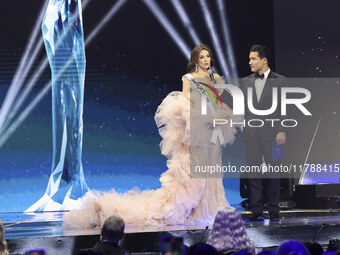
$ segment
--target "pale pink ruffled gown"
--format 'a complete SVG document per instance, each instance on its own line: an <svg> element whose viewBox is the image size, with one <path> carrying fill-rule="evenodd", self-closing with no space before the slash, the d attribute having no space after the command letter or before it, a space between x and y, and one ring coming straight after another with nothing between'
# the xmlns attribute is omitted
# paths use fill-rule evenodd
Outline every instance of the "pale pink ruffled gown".
<svg viewBox="0 0 340 255"><path fill-rule="evenodd" d="M163 101L156 111L155 118L162 140L160 145L161 153L168 158L167 163L168 170L160 176L161 188L154 190L139 191L135 189L123 194L112 191L102 193L90 190L82 199L82 207L71 211L64 216L63 228L90 228L101 226L106 217L114 213L123 217L126 225L138 226L176 224L202 222L211 223L219 209L228 205L225 195L222 178L190 178L190 163L200 165L211 165L222 164L221 159L222 149L220 145L216 145L210 142L211 135L213 128L208 122L206 117L199 116L201 111L197 111L197 116L193 116L195 111L191 112L192 117L203 125L195 125L196 132L190 132L190 110L200 106L200 94L195 86L191 91L190 100L183 96L182 92L175 91L170 93ZM224 145L233 142L236 130L225 124L222 130L225 141ZM222 108L217 106L217 118L229 119L233 117L232 110L224 103Z"/></svg>

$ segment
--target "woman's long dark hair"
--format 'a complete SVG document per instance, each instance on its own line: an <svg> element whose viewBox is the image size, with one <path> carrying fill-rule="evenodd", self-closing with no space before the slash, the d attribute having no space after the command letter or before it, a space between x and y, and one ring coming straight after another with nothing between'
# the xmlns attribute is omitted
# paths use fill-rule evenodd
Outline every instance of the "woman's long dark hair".
<svg viewBox="0 0 340 255"><path fill-rule="evenodd" d="M195 71L196 63L198 63L199 56L201 51L203 50L207 50L209 52L211 60L210 65L210 67L213 67L215 63L214 59L213 58L212 53L209 47L205 45L202 44L197 46L192 50L191 54L190 61L187 65L187 73L191 73Z"/></svg>

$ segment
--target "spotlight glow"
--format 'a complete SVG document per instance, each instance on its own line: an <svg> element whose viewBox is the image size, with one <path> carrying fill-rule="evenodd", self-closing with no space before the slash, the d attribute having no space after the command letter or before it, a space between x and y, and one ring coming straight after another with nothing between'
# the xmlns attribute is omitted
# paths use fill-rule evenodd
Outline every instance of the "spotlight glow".
<svg viewBox="0 0 340 255"><path fill-rule="evenodd" d="M9 111L21 88L26 78L28 72L33 65L33 62L37 56L43 45L43 41L38 38L43 17L48 4L49 0L46 0L41 9L32 32L31 31L30 39L26 47L22 58L21 58L19 66L10 85L1 109L0 112L0 133L1 135L1 130L5 129L10 121L14 116L31 90L33 85L35 85L35 80L32 85L26 87L24 92L17 102L13 110L9 114ZM39 69L35 79L39 79L41 73L48 64L46 57L39 65L43 67ZM89 2L89 0L83 0L83 11ZM29 54L32 50L33 44L37 44L36 45L33 52L29 57ZM29 84L31 84L32 79L30 79ZM71 27L69 26L67 30Z"/></svg>
<svg viewBox="0 0 340 255"><path fill-rule="evenodd" d="M48 0L46 0L41 8L40 12L33 29L31 33L29 41L25 48L23 55L20 61L19 65L13 78L11 82L5 98L0 111L0 130L3 125L7 117L9 111L21 87L29 69L32 63L40 49L43 43L40 41L34 50L33 55L29 57L29 54L32 50L33 44L34 46L38 38L38 33L40 30L40 26L42 18L43 18L44 12L48 3Z"/></svg>
<svg viewBox="0 0 340 255"><path fill-rule="evenodd" d="M225 5L223 0L216 0L218 6L220 18L222 25L222 29L224 37L226 51L226 55L228 60L228 65L230 68L232 75L233 78L237 78L238 76L234 52L233 50L231 37L229 31L229 27L226 15Z"/></svg>
<svg viewBox="0 0 340 255"><path fill-rule="evenodd" d="M91 35L88 35L85 41L85 45L90 43L93 39L99 32L110 20L122 7L127 1L128 0L119 0L110 10L104 17L102 20L90 34Z"/></svg>
<svg viewBox="0 0 340 255"><path fill-rule="evenodd" d="M44 86L44 87L39 93L27 107L22 111L17 119L11 124L9 128L7 128L5 132L1 133L0 138L0 148L2 147L9 138L15 131L26 118L29 114L47 93L50 90L51 86L51 80L49 83Z"/></svg>
<svg viewBox="0 0 340 255"><path fill-rule="evenodd" d="M319 120L316 127L312 138L310 144L305 160L303 166L306 166L314 141L322 118L322 116L320 116ZM303 171L301 175L300 176L299 180L299 184L306 184L307 181L305 177L306 171L308 170L307 167L303 167Z"/></svg>
<svg viewBox="0 0 340 255"><path fill-rule="evenodd" d="M17 95L19 90L23 83L27 75L27 73L35 58L37 54L42 47L42 39L36 47L27 65L26 70L23 74L18 77L22 77L21 80L15 83L15 87L19 89L14 93L9 91L7 95L11 101L7 105L7 110L4 114L3 120L2 124L0 121L0 136L8 126L17 113L39 78L41 74L48 65L48 61L47 57L44 57L39 64L39 68L29 80L26 86L18 97L17 101L13 103ZM37 24L39 25L38 28L40 28L43 15L47 6L46 4L42 10L42 15L39 16ZM72 20L67 28L65 34L67 33L71 26L75 21L79 14L78 12L74 16ZM82 9L84 10L90 0L85 0ZM56 44L56 49L64 37L64 34ZM8 112L10 105L13 105L13 109L9 112ZM5 102L7 98L6 95Z"/></svg>
<svg viewBox="0 0 340 255"><path fill-rule="evenodd" d="M222 68L223 75L227 77L230 77L230 72L226 64L226 59L223 52L220 41L217 35L214 22L208 5L206 1L207 0L200 0L201 9L208 29L216 52L217 57Z"/></svg>
<svg viewBox="0 0 340 255"><path fill-rule="evenodd" d="M171 0L171 2L177 13L183 24L189 32L190 35L195 45L197 45L201 44L201 40L199 38L189 17L182 4L180 0Z"/></svg>
<svg viewBox="0 0 340 255"><path fill-rule="evenodd" d="M20 114L16 120L5 130L5 128L0 130L0 149L9 138L21 124L36 106L41 100L49 91L51 88L52 83L50 80L37 95ZM98 33L117 12L123 5L127 0L120 0L113 6L109 12L104 18L98 25L96 29L91 32L89 36L85 42L86 47ZM18 109L31 90L34 84L35 84L41 73L48 63L47 57L42 62L42 64L39 69L35 74L33 78L30 82L26 89L28 88L30 90L24 92L25 97L20 100L20 105L15 108ZM69 59L67 63L63 68L63 70L69 66L73 59ZM84 3L88 3L90 0L85 0ZM57 79L60 76L56 76Z"/></svg>
<svg viewBox="0 0 340 255"><path fill-rule="evenodd" d="M143 1L150 10L156 17L160 23L165 29L182 52L186 59L189 59L190 52L191 52L190 48L185 42L179 34L166 16L165 14L156 3L154 0L143 0Z"/></svg>

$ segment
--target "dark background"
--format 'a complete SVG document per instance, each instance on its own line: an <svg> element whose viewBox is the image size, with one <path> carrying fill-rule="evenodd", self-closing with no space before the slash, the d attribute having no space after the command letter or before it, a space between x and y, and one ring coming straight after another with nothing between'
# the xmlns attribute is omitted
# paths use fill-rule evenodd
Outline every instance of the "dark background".
<svg viewBox="0 0 340 255"><path fill-rule="evenodd" d="M299 121L299 126L290 131L285 152L286 161L299 164L304 163L318 163L325 164L333 162L339 162L340 140L340 106L339 102L340 90L339 82L340 58L340 34L337 28L339 22L337 13L340 9L340 2L335 0L325 1L314 0L310 1L274 1L274 17L275 61L277 71L287 77L297 77L302 86L311 91L312 98L308 105L313 117L305 117L298 113L293 114ZM316 137L312 143L314 133ZM308 151L311 146L311 150L308 156ZM315 82L311 80L317 78Z"/></svg>

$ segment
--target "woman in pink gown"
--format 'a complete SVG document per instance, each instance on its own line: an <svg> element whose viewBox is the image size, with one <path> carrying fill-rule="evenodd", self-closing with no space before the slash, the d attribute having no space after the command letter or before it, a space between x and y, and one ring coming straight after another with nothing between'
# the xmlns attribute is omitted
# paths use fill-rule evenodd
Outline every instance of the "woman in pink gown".
<svg viewBox="0 0 340 255"><path fill-rule="evenodd" d="M156 111L155 118L162 141L160 145L161 153L168 158L167 163L168 170L160 176L161 188L154 190L148 190L142 191L132 190L124 194L120 194L114 191L101 193L92 190L82 198L82 207L71 211L64 216L64 228L91 228L101 226L106 217L114 213L122 217L127 225L141 226L152 225L169 225L200 222L211 223L219 209L228 205L226 198L221 175L212 177L206 176L200 178L190 176L190 165L202 166L207 165L222 165L222 146L211 142L211 135L214 128L210 119L200 114L201 100L201 93L195 84L196 81L212 84L209 78L208 69L212 67L214 63L210 49L204 45L199 45L192 50L191 59L187 67L189 73L182 77L183 85L183 91L173 91L163 101ZM225 104L214 106L216 114L215 118L231 120L233 111ZM224 139L223 146L233 142L236 131L235 127L225 125L221 128ZM195 119L195 131L190 130L190 122ZM217 74L213 74L216 81L220 78Z"/></svg>

